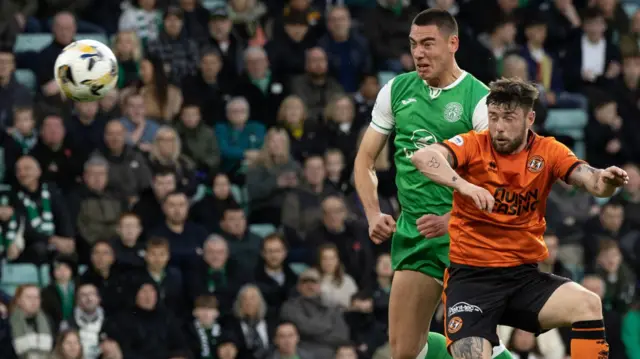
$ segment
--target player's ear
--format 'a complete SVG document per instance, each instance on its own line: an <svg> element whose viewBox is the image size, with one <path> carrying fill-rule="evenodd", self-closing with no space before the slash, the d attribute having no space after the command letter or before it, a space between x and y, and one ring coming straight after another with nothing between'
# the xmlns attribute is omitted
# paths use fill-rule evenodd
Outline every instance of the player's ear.
<svg viewBox="0 0 640 359"><path fill-rule="evenodd" d="M452 53L458 52L457 51L459 47L459 39L458 35L453 34L449 36L448 44L449 50Z"/></svg>
<svg viewBox="0 0 640 359"><path fill-rule="evenodd" d="M534 124L536 115L536 113L534 110L530 110L527 116L527 121L528 127L530 127Z"/></svg>

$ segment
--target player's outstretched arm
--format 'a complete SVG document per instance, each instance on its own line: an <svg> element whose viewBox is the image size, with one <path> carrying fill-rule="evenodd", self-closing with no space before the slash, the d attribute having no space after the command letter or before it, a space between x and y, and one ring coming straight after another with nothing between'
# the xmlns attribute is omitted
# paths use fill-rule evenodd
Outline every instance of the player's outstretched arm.
<svg viewBox="0 0 640 359"><path fill-rule="evenodd" d="M596 169L585 163L581 163L568 175L568 183L584 190L594 196L606 198L612 196L618 188L626 184L629 179L627 173L623 170L617 167L613 166L606 169Z"/></svg>

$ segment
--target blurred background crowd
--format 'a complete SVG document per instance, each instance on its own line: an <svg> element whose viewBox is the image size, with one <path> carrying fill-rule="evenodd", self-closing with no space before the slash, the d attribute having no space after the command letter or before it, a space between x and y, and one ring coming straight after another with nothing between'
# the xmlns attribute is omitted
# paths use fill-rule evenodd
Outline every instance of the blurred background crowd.
<svg viewBox="0 0 640 359"><path fill-rule="evenodd" d="M421 10L432 7L446 9L458 19L460 30L459 65L483 81L518 75L539 86L536 131L559 138L595 166L623 165L630 175L629 184L613 198L599 201L560 182L554 186L547 207L549 259L539 265L546 271L573 278L602 297L612 359L640 359L640 307L636 291L640 269L640 16L638 1L598 0L230 0L226 3L219 0L1 0L0 5L0 244L2 258L0 288L0 358L111 359L355 359L389 358L387 311L392 272L388 244L375 246L368 240L367 221L352 182L352 162L380 87L396 74L413 70L408 39L411 20ZM94 104L65 101L52 77L55 58L74 39L92 38L111 45L119 61L118 89ZM536 337L523 331L500 328L501 338L517 359L568 359L568 334L558 329ZM378 159L379 196L384 213L399 214L394 181L393 144L391 140ZM432 331L443 331L441 307L432 321Z"/></svg>

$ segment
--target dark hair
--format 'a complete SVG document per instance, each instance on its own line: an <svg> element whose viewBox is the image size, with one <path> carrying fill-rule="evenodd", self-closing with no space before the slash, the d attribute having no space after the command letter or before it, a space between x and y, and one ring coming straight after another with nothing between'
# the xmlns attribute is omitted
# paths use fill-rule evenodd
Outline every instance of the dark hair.
<svg viewBox="0 0 640 359"><path fill-rule="evenodd" d="M458 35L458 25L454 17L450 13L445 10L438 9L432 8L433 9L428 9L421 12L412 20L412 25L420 26L424 26L435 25L440 31L449 35Z"/></svg>
<svg viewBox="0 0 640 359"><path fill-rule="evenodd" d="M539 93L536 87L527 81L517 78L503 78L490 83L490 92L486 99L487 105L507 106L507 108L514 109L518 107L525 109L528 111L532 109L535 102L538 98Z"/></svg>
<svg viewBox="0 0 640 359"><path fill-rule="evenodd" d="M188 201L188 197L184 191L179 190L175 190L173 191L172 191L167 194L162 201L162 204L166 203L166 202L170 197L177 196L184 196L187 200Z"/></svg>
<svg viewBox="0 0 640 359"><path fill-rule="evenodd" d="M620 249L620 248L617 241L611 238L602 238L604 239L600 239L599 243L598 254L600 254L609 250L614 249Z"/></svg>
<svg viewBox="0 0 640 359"><path fill-rule="evenodd" d="M150 237L146 244L146 250L148 251L153 248L164 248L168 250L170 250L170 246L169 242L166 238L157 236L153 236L151 237Z"/></svg>
<svg viewBox="0 0 640 359"><path fill-rule="evenodd" d="M159 170L154 173L153 176L154 179L158 177L172 176L175 178L176 176L175 172L168 170Z"/></svg>
<svg viewBox="0 0 640 359"><path fill-rule="evenodd" d="M197 308L218 309L219 308L219 304L217 298L213 295L201 295L197 297L196 296L194 303L194 307Z"/></svg>
<svg viewBox="0 0 640 359"><path fill-rule="evenodd" d="M604 15L598 8L594 7L589 7L584 10L582 14L582 18L583 22L585 22L593 20L600 18L604 19Z"/></svg>
<svg viewBox="0 0 640 359"><path fill-rule="evenodd" d="M152 56L148 56L143 60L149 61L153 68L153 84L147 84L152 86L152 92L160 108L163 113L166 108L168 100L169 84L168 77L164 69L164 64L159 57Z"/></svg>
<svg viewBox="0 0 640 359"><path fill-rule="evenodd" d="M499 16L497 20L490 29L490 33L494 33L495 31L508 24L516 24L517 22L515 17L511 15L501 15L503 16Z"/></svg>
<svg viewBox="0 0 640 359"><path fill-rule="evenodd" d="M277 233L272 233L266 236L263 240L262 244L262 248L263 250L265 246L268 241L279 241L287 250L288 246L288 245L282 234L275 232Z"/></svg>
<svg viewBox="0 0 640 359"><path fill-rule="evenodd" d="M533 11L533 12L528 13L527 18L524 22L525 29L526 28L528 28L542 25L547 26L547 20L541 12L537 11Z"/></svg>
<svg viewBox="0 0 640 359"><path fill-rule="evenodd" d="M335 285L341 286L344 280L345 273L344 266L340 258L340 253L337 246L330 242L326 242L317 248L316 270L322 275L320 276L327 274L333 276L332 281ZM322 256L324 252L329 250L334 252L337 256L338 264L335 273L324 273L321 268Z"/></svg>
<svg viewBox="0 0 640 359"><path fill-rule="evenodd" d="M612 199L602 205L602 209L604 209L606 207L624 207L624 202L621 198L617 197L613 197Z"/></svg>

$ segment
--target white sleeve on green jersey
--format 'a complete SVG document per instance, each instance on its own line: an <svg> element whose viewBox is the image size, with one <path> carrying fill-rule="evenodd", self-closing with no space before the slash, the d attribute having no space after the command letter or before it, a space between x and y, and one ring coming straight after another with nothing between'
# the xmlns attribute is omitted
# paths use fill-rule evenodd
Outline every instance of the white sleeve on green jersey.
<svg viewBox="0 0 640 359"><path fill-rule="evenodd" d="M481 131L487 129L488 125L488 108L486 102L488 94L480 100L477 104L474 110L472 117L472 123L474 131Z"/></svg>
<svg viewBox="0 0 640 359"><path fill-rule="evenodd" d="M372 111L372 119L370 125L374 130L385 135L391 134L395 126L395 119L393 114L391 96L391 88L394 79L391 79L388 83L384 85L377 95L376 102Z"/></svg>

